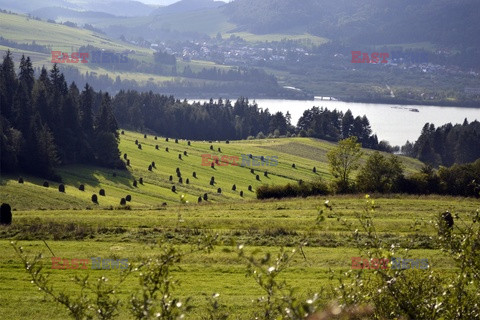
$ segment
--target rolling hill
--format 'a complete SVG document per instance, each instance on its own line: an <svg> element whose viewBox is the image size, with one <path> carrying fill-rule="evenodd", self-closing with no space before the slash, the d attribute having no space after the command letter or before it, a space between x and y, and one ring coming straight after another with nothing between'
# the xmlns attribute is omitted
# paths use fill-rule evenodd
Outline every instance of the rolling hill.
<svg viewBox="0 0 480 320"><path fill-rule="evenodd" d="M127 131L121 136L120 149L130 160L128 171L117 171L103 168L74 165L60 168L59 173L63 178L66 189L65 193L58 192L58 183L49 180L49 188L43 186L44 180L24 176L25 184L18 184L16 177L2 177L0 192L0 198L17 210L38 209L77 209L118 207L121 198L131 195L132 201L128 204L133 208L159 208L164 202L170 205L180 203L180 197L183 193L188 201L196 203L198 197L208 193L208 202L223 203L255 199L255 188L263 184L284 184L301 180L310 181L319 178L329 181L331 177L325 154L335 145L328 142L306 138L290 138L232 141L228 145L225 141L219 142L191 141L191 145L185 140L176 141L160 137L156 140L149 134L146 139L142 134ZM202 154L238 156L241 162L242 154L251 154L261 156L278 156L278 166L217 166L213 169L209 166L202 166ZM421 162L410 158L402 158L407 170L411 172L421 167ZM98 204L91 203L91 194L98 194ZM179 184L179 179L176 174L176 168L180 169L183 182ZM147 170L153 160L156 164L152 171ZM106 196L99 196L99 189L105 189ZM212 186L208 183L213 175L216 183ZM135 143L136 139L142 146L141 151ZM78 189L82 183L85 187L85 192ZM172 186L176 186L176 192L172 192ZM138 187L132 186L135 179ZM268 171L268 177L264 176L264 171ZM231 190L234 183L237 190ZM315 165L317 172L311 171ZM253 191L247 190L250 184ZM297 168L291 168L294 162ZM217 193L219 187L223 193ZM365 150L368 155L372 150ZM138 182L143 177L143 184ZM168 180L171 175L174 181ZM239 195L243 190L243 198ZM215 150L210 150L211 144ZM254 169L254 175L249 169ZM258 174L260 180L255 179ZM189 184L185 183L188 177ZM193 177L195 171L197 178ZM178 154L182 155L181 161Z"/></svg>

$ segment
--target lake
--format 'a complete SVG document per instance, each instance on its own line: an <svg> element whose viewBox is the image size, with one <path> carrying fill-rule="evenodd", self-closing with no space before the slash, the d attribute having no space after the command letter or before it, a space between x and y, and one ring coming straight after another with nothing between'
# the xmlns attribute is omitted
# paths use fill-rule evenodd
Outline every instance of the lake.
<svg viewBox="0 0 480 320"><path fill-rule="evenodd" d="M389 141L391 145L404 145L407 140L414 142L419 137L422 128L427 122L432 123L437 127L450 122L454 124L463 122L466 117L470 123L472 120L480 120L480 109L455 107L426 106L414 105L397 105L362 103L355 103L338 101L322 100L292 100L270 99L256 99L249 102L255 101L261 109L269 109L270 113L274 113L280 110L284 115L288 110L292 117L292 124L296 125L298 120L302 115L304 111L314 106L327 108L331 110L336 109L345 112L349 109L352 111L354 117L366 115L370 122L372 131L377 134L379 140L385 140ZM208 101L203 99L197 99L194 101ZM412 112L411 109L416 109L420 112ZM232 105L236 99L231 99Z"/></svg>

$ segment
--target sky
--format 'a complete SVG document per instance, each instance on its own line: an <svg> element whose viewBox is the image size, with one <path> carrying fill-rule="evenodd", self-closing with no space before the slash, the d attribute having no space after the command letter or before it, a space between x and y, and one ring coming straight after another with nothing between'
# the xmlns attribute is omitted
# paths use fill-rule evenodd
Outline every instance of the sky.
<svg viewBox="0 0 480 320"><path fill-rule="evenodd" d="M136 1L142 2L146 4L163 5L168 5L180 1L178 0L138 0ZM229 2L232 0L221 0L221 1L225 2ZM217 1L219 0L214 0Z"/></svg>

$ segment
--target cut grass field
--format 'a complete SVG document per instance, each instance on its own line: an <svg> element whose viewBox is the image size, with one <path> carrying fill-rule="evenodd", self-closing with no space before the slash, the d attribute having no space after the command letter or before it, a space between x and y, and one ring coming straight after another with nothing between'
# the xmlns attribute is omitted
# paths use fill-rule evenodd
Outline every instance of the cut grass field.
<svg viewBox="0 0 480 320"><path fill-rule="evenodd" d="M50 181L49 189L42 186L43 180L25 176L25 184L19 184L14 177L2 177L0 188L0 201L10 203L14 209L12 226L0 226L0 314L7 319L48 319L67 318L66 310L49 300L33 286L9 242L13 239L30 254L43 253L46 270L58 291L74 292L76 287L71 280L74 275L97 277L104 275L114 282L119 276L119 270L55 270L51 269L50 252L42 240L46 240L56 257L75 259L97 257L127 260L134 265L158 253L157 241L162 240L186 250L203 234L218 234L219 244L213 252L187 255L171 274L182 282L173 292L180 297L192 297L193 310L187 319L200 319L205 310L207 296L220 292L220 302L226 305L232 319L250 319L254 300L264 294L252 278L245 277L246 267L236 252L236 244L244 244L247 252L276 253L282 247L294 247L305 241L304 255L297 255L292 265L282 276L301 296L337 285L336 281L329 278L332 269L336 276L350 269L352 257L362 256L353 246L352 233L337 217L341 217L357 226L355 215L365 209L364 195L310 197L305 199L294 199L259 201L247 188L250 183L254 189L262 183L284 183L319 178L331 180L324 154L335 144L307 138L293 138L222 142L191 141L191 146L184 140L157 138L127 131L121 137L120 150L132 161L128 171L119 171L83 166L70 166L59 169L67 188L65 193L58 192L56 183ZM453 272L453 261L436 249L434 228L431 223L437 214L446 210L462 216L479 208L479 200L453 197L392 195L375 198L375 222L378 233L387 244L395 242L412 249L404 256L429 259L431 269L446 274ZM257 181L249 168L226 166L213 168L200 166L203 153L219 155L276 155L280 158L278 167L259 167L255 169L262 181ZM117 291L119 297L125 301L139 287L135 272ZM326 212L326 220L320 224L315 223L318 212L327 198L334 209ZM132 194L131 210L118 208L120 197ZM422 164L412 159L403 159L408 170L417 170ZM99 204L93 204L89 198L101 188L105 189L106 197L99 196ZM127 303L121 309L120 319L130 319ZM197 197L207 192L210 200L197 204ZM179 185L175 172L177 166L181 171L184 183ZM132 187L132 181L142 176L145 184ZM157 168L150 172L146 168L154 160ZM182 204L178 198L184 193L189 203ZM210 176L215 176L216 186L209 186ZM79 184L85 184L85 191L78 191ZM170 190L173 184L179 190L175 193ZM230 190L234 182L238 186L236 191ZM244 190L244 198L239 197L239 190ZM218 187L222 187L222 194L215 193ZM261 173L268 169L268 179ZM169 175L174 176L174 183L168 180ZM135 139L143 146L138 150ZM314 165L318 174L311 172ZM194 170L198 179L191 177ZM187 176L191 184L185 184Z"/></svg>
<svg viewBox="0 0 480 320"><path fill-rule="evenodd" d="M30 283L27 275L10 245L8 240L16 240L29 254L43 252L45 267L58 291L75 292L70 277L89 275L94 278L104 275L114 282L119 276L119 270L73 270L51 270L50 251L41 240L45 240L56 256L70 259L98 257L116 259L128 259L129 263L138 264L141 260L159 253L154 243L162 238L186 250L202 234L218 233L222 243L212 253L187 255L179 265L173 269L173 276L181 281L180 286L174 290L175 294L184 298L190 295L194 308L188 319L199 319L205 308L205 296L220 292L220 301L227 305L232 319L251 319L252 301L263 294L253 279L245 277L246 268L229 242L233 237L237 244L245 244L248 252L258 250L263 254L267 252L276 253L281 245L293 247L306 239L308 243L304 250L305 258L298 254L291 267L281 276L302 295L327 288L338 283L328 278L332 269L336 276L350 269L351 257L362 256L348 241L352 234L333 216L318 226L314 223L318 208L324 202L324 197L275 201L253 201L219 204L174 206L156 210L31 210L14 212L14 225L0 228L0 301L0 311L7 319L33 319L66 318L66 312L46 298ZM478 200L448 197L399 197L376 199L376 224L378 232L387 240L396 240L406 245L419 234L427 238L435 234L430 222L437 213L447 209L461 216L478 208ZM439 272L449 273L454 262L433 248L435 244L425 239L424 248L413 249L404 254L416 258L429 259L430 267ZM334 207L333 212L353 222L355 213L361 211L365 200L360 196L337 196L328 198ZM119 297L125 300L139 287L135 276L131 276L118 290ZM120 319L130 319L126 304L122 309ZM421 221L416 231L411 227L416 219Z"/></svg>
<svg viewBox="0 0 480 320"><path fill-rule="evenodd" d="M120 135L120 147L122 159L125 152L131 164L127 171L113 170L97 167L77 165L59 168L59 172L66 187L66 193L58 192L58 183L49 180L49 188L43 187L43 179L24 177L25 183L21 185L16 181L17 177L2 177L0 194L4 201L10 203L14 209L20 210L41 209L75 209L116 207L128 193L133 197L129 205L133 208L157 208L165 202L169 205L179 203L180 194L184 194L190 203L196 203L198 198L207 193L210 202L228 202L255 199L255 189L262 184L277 184L296 183L300 180L307 181L322 179L327 182L332 179L325 154L336 145L329 142L307 138L288 138L232 141L228 144L224 141L218 142L192 141L189 147L187 140L179 140L177 144L171 137L167 143L165 137L158 137L156 141L153 135L148 135L145 139L143 134L126 131L124 135ZM237 156L241 165L243 154L252 154L258 156L278 156L278 166L214 166L202 166L202 154L209 154L217 156ZM407 172L418 170L421 166L421 162L407 157L402 157ZM98 205L91 202L92 193L99 195L99 189L105 189L107 195L98 197ZM176 173L176 168L180 169L183 182L180 183ZM132 182L143 177L143 184L138 183L136 188ZM363 160L373 151L365 149ZM148 166L155 161L156 167L149 171ZM215 177L215 185L210 185L210 178ZM142 146L141 151L135 143L136 139ZM78 189L82 183L85 187L85 192ZM176 192L171 192L172 186L176 186ZM235 183L236 191L231 190ZM192 177L195 170L197 177ZM221 188L221 195L216 191ZM247 190L251 184L252 191ZM312 171L316 166L316 174ZM239 195L243 190L243 198ZM188 177L189 184L185 183ZM268 171L268 176L263 175Z"/></svg>

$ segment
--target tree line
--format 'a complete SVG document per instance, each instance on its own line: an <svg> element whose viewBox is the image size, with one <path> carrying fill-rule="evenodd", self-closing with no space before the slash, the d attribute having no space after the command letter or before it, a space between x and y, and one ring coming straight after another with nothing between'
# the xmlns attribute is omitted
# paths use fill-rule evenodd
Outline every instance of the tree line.
<svg viewBox="0 0 480 320"><path fill-rule="evenodd" d="M456 163L463 164L473 162L480 158L480 122L476 120L470 123L466 118L462 124L453 125L449 123L436 128L433 124L427 123L424 126L418 139L415 143L407 142L401 149L403 154L416 158L435 167L441 165L450 166Z"/></svg>
<svg viewBox="0 0 480 320"><path fill-rule="evenodd" d="M474 162L463 164L455 164L450 167L441 166L437 171L431 165L425 165L420 171L407 175L404 171L404 166L398 155L385 155L377 151L368 156L364 164L360 165L360 160L364 153L361 149L361 145L356 137L352 136L339 142L337 146L328 152L327 156L331 173L335 179L329 184L320 179L312 182L299 181L298 185L290 184L279 186L264 185L256 189L258 199L309 196L321 194L365 192L386 193L431 194L440 194L458 196L480 197L480 158ZM357 177L353 177L355 171Z"/></svg>
<svg viewBox="0 0 480 320"><path fill-rule="evenodd" d="M1 173L21 171L51 179L59 180L54 171L55 167L62 164L84 163L119 168L125 168L119 157L117 123L113 113L112 100L108 93L96 92L87 84L81 92L73 81L68 87L64 76L55 64L49 72L44 67L36 79L30 58L21 57L18 76L9 50L4 57L0 69L0 121Z"/></svg>

